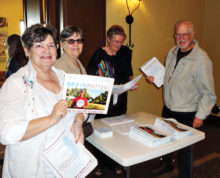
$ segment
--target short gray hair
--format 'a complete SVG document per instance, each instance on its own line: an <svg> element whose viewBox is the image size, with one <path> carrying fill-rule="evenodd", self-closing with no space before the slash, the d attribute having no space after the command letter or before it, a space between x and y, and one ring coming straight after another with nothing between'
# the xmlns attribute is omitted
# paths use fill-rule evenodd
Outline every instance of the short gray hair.
<svg viewBox="0 0 220 178"><path fill-rule="evenodd" d="M189 20L182 20L178 21L175 25L174 32L176 32L177 27L182 24L186 24L189 25L190 30L191 34L194 30L194 26L193 23Z"/></svg>
<svg viewBox="0 0 220 178"><path fill-rule="evenodd" d="M49 25L39 24L34 24L25 30L24 34L22 36L22 41L25 48L26 46L29 50L32 47L34 42L40 42L44 41L47 37L50 34L53 39L55 44L57 43L57 39L56 30L53 26Z"/></svg>
<svg viewBox="0 0 220 178"><path fill-rule="evenodd" d="M107 32L107 37L111 40L113 37L113 35L120 35L124 37L124 39L126 39L126 35L122 26L116 25L114 25L110 27Z"/></svg>

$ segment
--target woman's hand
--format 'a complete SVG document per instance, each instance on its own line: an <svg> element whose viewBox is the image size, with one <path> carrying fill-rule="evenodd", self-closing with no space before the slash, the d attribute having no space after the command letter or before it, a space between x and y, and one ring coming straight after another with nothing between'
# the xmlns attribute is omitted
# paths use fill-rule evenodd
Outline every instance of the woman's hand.
<svg viewBox="0 0 220 178"><path fill-rule="evenodd" d="M66 100L63 99L61 100L55 104L55 105L50 115L49 116L51 119L55 124L59 122L60 120L60 119L64 118L65 114L66 116L68 104L66 101Z"/></svg>
<svg viewBox="0 0 220 178"><path fill-rule="evenodd" d="M84 144L84 135L82 127L82 125L84 121L84 115L82 113L78 113L76 116L76 117L73 124L71 128L71 131L75 137L76 141L77 144L78 140L80 142L83 144Z"/></svg>
<svg viewBox="0 0 220 178"><path fill-rule="evenodd" d="M22 139L20 140L22 141L26 140L43 132L60 121L66 114L67 112L67 106L68 106L66 101L64 100L60 100L60 101L56 103L50 115L43 117L31 120L29 123L25 133Z"/></svg>
<svg viewBox="0 0 220 178"><path fill-rule="evenodd" d="M139 82L136 82L134 86L133 85L129 91L131 91L136 90L139 86ZM134 79L134 76L130 76L129 78L129 82L130 81Z"/></svg>
<svg viewBox="0 0 220 178"><path fill-rule="evenodd" d="M135 83L135 85L131 87L130 91L136 90L139 86L139 82Z"/></svg>

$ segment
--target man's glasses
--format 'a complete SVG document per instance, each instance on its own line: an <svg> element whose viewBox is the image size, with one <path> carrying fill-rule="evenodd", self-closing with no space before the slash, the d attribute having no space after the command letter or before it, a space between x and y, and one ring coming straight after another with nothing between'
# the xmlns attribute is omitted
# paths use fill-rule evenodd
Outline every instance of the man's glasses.
<svg viewBox="0 0 220 178"><path fill-rule="evenodd" d="M181 34L177 33L175 35L176 38L181 38L179 37L185 38L189 36L190 35L192 34L190 33L185 33Z"/></svg>
<svg viewBox="0 0 220 178"><path fill-rule="evenodd" d="M83 43L83 39L75 39L77 40L71 39L67 39L65 40L69 45L73 45L76 41L77 44L82 44Z"/></svg>

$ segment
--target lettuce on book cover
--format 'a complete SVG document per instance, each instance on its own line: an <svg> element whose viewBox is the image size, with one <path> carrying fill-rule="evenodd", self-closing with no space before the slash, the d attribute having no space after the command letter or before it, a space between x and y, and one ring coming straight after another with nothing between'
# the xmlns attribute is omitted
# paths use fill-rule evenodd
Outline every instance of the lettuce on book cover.
<svg viewBox="0 0 220 178"><path fill-rule="evenodd" d="M152 125L147 125L143 126L138 126L136 127L132 126L129 133L129 137L130 137L146 145L151 147L154 146L160 145L168 142L172 140L172 138L171 134L165 132L160 130Z"/></svg>
<svg viewBox="0 0 220 178"><path fill-rule="evenodd" d="M65 74L65 77L63 93L63 99L65 99L68 103L68 111L80 113L106 114L107 113L111 95L114 82L114 78L110 78L95 76L88 75L70 74Z"/></svg>
<svg viewBox="0 0 220 178"><path fill-rule="evenodd" d="M174 119L171 118L167 119L157 118L154 125L156 127L164 130L172 134L174 138L178 138L177 139L190 135L194 133L194 128L190 127L180 123Z"/></svg>

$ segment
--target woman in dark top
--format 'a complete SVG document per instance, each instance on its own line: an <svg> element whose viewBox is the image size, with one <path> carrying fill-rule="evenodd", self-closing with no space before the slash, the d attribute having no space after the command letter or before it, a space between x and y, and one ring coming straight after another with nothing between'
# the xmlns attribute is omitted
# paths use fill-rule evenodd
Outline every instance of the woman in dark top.
<svg viewBox="0 0 220 178"><path fill-rule="evenodd" d="M102 48L98 48L93 55L88 65L87 69L87 73L91 75L95 75L114 78L115 80L114 84L117 85L124 84L128 82L132 79L133 79L133 73L131 63L132 54L132 50L127 47L122 45L126 37L123 28L117 25L114 25L108 30L107 35L107 46L106 46ZM127 109L127 93L125 92L118 96L118 100L116 104L114 106L113 103L113 97L111 97L111 99L107 115L103 115L99 114L96 115L96 118L100 118L116 116L121 115L126 113Z"/></svg>
<svg viewBox="0 0 220 178"><path fill-rule="evenodd" d="M114 84L117 85L124 84L130 81L130 80L133 76L132 68L131 63L132 52L129 48L125 46L121 46L120 50L115 54L117 55L110 55L102 48L97 49L97 50L92 57L88 65L87 72L92 75L97 75L105 77L110 77L115 79L115 80ZM111 117L121 115L126 113L127 107L127 93L125 92L118 96L118 100L116 104L114 106L113 103L113 97L111 98L107 115L96 114L96 118L98 118Z"/></svg>
<svg viewBox="0 0 220 178"><path fill-rule="evenodd" d="M8 55L7 66L7 70L5 74L5 79L6 79L13 73L14 73L20 68L27 64L28 60L26 56L25 55L23 47L21 41L20 36L16 34L12 34L14 35L11 35L7 38L6 43L7 51Z"/></svg>
<svg viewBox="0 0 220 178"><path fill-rule="evenodd" d="M132 54L132 50L125 46L123 46L124 40L126 39L126 35L122 27L117 25L113 25L107 32L107 45L101 48L98 48L93 55L88 65L87 69L87 73L91 75L95 75L114 78L115 80L114 84L117 85L124 84L130 81L133 77L133 73L131 63ZM127 109L127 91L118 96L117 103L113 103L113 95L111 98L108 111L106 115L97 114L95 118L98 119L98 118L111 117L121 115L126 113ZM98 176L102 175L102 170L106 164L112 168L115 168L115 174L121 174L122 170L114 160L110 160L103 154L99 151L95 149L94 153L98 160L99 164L94 174ZM133 89L137 89L137 84L133 88Z"/></svg>

